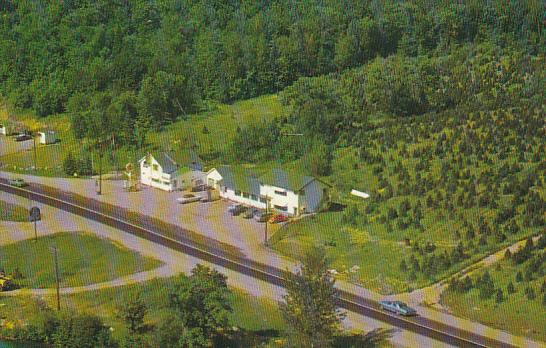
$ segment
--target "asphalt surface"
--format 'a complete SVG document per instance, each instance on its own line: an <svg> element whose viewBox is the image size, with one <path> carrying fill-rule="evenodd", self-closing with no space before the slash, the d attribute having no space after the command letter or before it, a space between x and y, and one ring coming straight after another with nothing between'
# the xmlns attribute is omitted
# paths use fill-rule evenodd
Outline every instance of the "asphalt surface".
<svg viewBox="0 0 546 348"><path fill-rule="evenodd" d="M201 237L196 239L194 233L177 226L164 223L157 219L131 212L125 209L107 204L88 198L36 184L23 188L18 188L7 185L7 180L0 178L0 190L31 199L121 230L203 260L270 283L279 286L284 286L287 275L286 271L260 263L252 261L218 242L214 243ZM510 344L444 323L423 317L402 317L380 310L377 302L343 291L339 291L338 305L345 309L436 340L452 345L462 347L516 347Z"/></svg>

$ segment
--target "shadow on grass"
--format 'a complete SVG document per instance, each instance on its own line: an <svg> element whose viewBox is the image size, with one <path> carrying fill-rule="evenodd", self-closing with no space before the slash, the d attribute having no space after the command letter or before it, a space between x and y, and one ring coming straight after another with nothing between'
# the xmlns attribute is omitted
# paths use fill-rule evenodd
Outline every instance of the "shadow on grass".
<svg viewBox="0 0 546 348"><path fill-rule="evenodd" d="M227 347L231 348L242 347L254 347L265 346L275 340L278 339L282 340L281 331L272 329L251 331L249 330L240 329L236 331L232 331L228 334L224 336L218 337L214 343L214 347Z"/></svg>
<svg viewBox="0 0 546 348"><path fill-rule="evenodd" d="M375 329L366 333L348 334L336 337L333 346L336 348L351 348L378 347L394 334L397 331L394 329Z"/></svg>

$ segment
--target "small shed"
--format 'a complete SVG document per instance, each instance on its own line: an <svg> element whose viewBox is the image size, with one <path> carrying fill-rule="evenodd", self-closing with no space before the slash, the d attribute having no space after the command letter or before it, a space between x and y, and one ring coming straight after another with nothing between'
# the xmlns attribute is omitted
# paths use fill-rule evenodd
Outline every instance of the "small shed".
<svg viewBox="0 0 546 348"><path fill-rule="evenodd" d="M13 133L13 127L10 126L6 124L0 124L0 134L5 136L10 135Z"/></svg>
<svg viewBox="0 0 546 348"><path fill-rule="evenodd" d="M51 144L55 143L57 140L55 132L51 130L45 130L47 131L38 132L39 139L39 143L44 145Z"/></svg>

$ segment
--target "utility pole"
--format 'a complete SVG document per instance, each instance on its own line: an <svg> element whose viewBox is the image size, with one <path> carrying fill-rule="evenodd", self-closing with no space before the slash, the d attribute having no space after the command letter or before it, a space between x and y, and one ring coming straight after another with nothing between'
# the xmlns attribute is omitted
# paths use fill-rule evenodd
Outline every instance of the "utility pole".
<svg viewBox="0 0 546 348"><path fill-rule="evenodd" d="M60 283L59 275L58 258L57 248L58 247L55 246L51 247L52 252L53 250L54 255L55 269L56 285L57 305L57 310L60 311L60 287L59 283Z"/></svg>
<svg viewBox="0 0 546 348"><path fill-rule="evenodd" d="M269 215L268 217L269 211L269 204L270 198L267 196L265 197L266 201L266 218L264 226L265 227L264 234L264 245L267 246L268 244L268 225Z"/></svg>

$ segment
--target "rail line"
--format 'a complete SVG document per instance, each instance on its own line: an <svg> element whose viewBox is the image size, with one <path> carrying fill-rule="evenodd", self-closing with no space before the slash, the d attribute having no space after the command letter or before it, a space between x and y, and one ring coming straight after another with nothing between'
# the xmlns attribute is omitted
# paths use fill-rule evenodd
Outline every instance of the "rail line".
<svg viewBox="0 0 546 348"><path fill-rule="evenodd" d="M288 272L250 259L222 253L216 249L208 250L202 246L196 245L186 240L170 237L152 230L153 226L144 227L111 215L69 201L72 197L59 190L58 195L63 199L40 192L31 191L32 186L25 188L14 187L7 184L7 180L0 178L0 191L24 197L104 224L121 230L211 263L252 277L279 286L283 287ZM517 347L511 344L452 326L441 322L422 317L404 318L380 310L377 302L339 289L338 305L342 308L386 323L390 325L432 338L441 342L460 347ZM39 186L34 188L39 190Z"/></svg>

